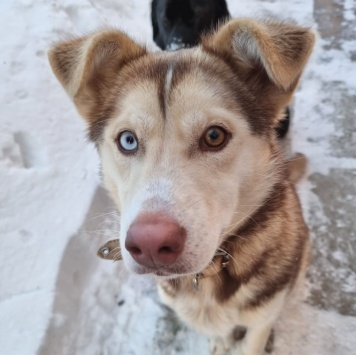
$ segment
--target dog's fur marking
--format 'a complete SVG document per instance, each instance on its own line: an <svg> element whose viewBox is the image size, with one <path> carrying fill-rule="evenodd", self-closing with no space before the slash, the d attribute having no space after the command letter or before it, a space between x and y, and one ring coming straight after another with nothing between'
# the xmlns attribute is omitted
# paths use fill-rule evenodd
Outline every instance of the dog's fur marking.
<svg viewBox="0 0 356 355"><path fill-rule="evenodd" d="M275 127L289 102L313 46L314 36L309 29L290 24L240 19L228 22L215 33L203 38L202 46L173 53L150 53L119 31L108 30L57 44L48 53L54 72L88 123L90 136L96 143L101 157L104 184L113 198L120 213L120 240L123 259L128 268L137 273L155 272L158 278L159 291L164 302L175 310L182 319L214 337L212 348L216 355L230 348L233 354L254 355L262 354L273 324L283 305L285 298L302 275L308 262L309 248L308 234L294 186L299 174L291 168L304 165L286 161L275 133ZM124 246L127 233L134 220L144 213L163 213L175 220L186 232L184 251L173 264L152 270L137 264ZM230 139L223 149L212 152L203 151L198 144L203 134L211 126L222 126L230 135ZM138 151L132 155L121 154L117 146L118 133L128 130L134 132L138 142ZM213 258L220 247L231 256L229 264L220 269ZM198 292L193 286L191 278L209 268L217 272L200 280ZM247 332L240 344L233 344L233 331L236 326L247 327Z"/></svg>
<svg viewBox="0 0 356 355"><path fill-rule="evenodd" d="M171 65L170 65L166 74L165 87L164 93L165 93L164 100L165 112L167 107L169 106L169 99L168 101L170 91L171 89L173 72L174 68L174 64L173 64Z"/></svg>

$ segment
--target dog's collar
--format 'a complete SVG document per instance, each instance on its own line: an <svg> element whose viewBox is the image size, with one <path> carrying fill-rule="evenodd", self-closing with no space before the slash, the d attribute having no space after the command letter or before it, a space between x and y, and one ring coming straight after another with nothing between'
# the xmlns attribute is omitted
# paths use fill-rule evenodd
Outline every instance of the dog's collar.
<svg viewBox="0 0 356 355"><path fill-rule="evenodd" d="M122 260L122 256L121 251L119 239L108 240L103 246L102 245L99 249L97 253L98 256L103 259L117 261Z"/></svg>
<svg viewBox="0 0 356 355"><path fill-rule="evenodd" d="M194 287L197 292L199 289L199 280L205 278L217 275L220 271L228 266L230 261L230 254L225 251L221 249L215 253L215 254L211 262L208 267L201 272L194 275L192 281Z"/></svg>
<svg viewBox="0 0 356 355"><path fill-rule="evenodd" d="M192 279L192 283L195 290L198 291L199 289L199 280L205 278L216 275L223 269L227 267L230 261L230 256L225 250L219 249L215 254L211 262L208 267L201 272L194 275ZM115 240L110 240L100 247L97 253L98 256L104 259L109 260L117 261L122 260L122 256L120 246L119 239L113 239Z"/></svg>

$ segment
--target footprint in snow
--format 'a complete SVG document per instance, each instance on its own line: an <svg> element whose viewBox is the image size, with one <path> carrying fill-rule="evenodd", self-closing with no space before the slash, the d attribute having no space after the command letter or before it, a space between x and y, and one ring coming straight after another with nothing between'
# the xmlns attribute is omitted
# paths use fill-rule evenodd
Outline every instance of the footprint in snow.
<svg viewBox="0 0 356 355"><path fill-rule="evenodd" d="M39 142L38 138L33 135L26 132L18 131L11 136L5 137L8 139L0 139L3 143L0 149L0 161L5 162L5 164L11 167L15 167L19 168L28 169L44 168L47 164L47 156L43 146Z"/></svg>

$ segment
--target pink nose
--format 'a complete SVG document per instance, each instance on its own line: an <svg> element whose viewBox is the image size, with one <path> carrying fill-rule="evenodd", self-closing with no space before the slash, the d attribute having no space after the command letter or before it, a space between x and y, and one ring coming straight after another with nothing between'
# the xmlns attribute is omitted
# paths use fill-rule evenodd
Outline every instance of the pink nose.
<svg viewBox="0 0 356 355"><path fill-rule="evenodd" d="M150 268L156 268L173 264L177 259L183 250L186 237L185 229L181 227L178 223L167 216L162 214L146 214L137 218L131 225L127 233L125 245L126 248L137 263Z"/></svg>

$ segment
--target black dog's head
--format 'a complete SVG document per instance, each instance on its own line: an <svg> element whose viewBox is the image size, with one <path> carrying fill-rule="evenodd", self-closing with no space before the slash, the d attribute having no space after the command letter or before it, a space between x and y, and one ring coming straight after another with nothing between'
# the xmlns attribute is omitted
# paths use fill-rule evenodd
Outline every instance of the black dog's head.
<svg viewBox="0 0 356 355"><path fill-rule="evenodd" d="M151 6L151 17L153 29L153 38L156 44L163 50L173 50L185 47L190 47L198 44L201 34L217 26L219 22L223 22L230 17L225 0L153 0Z"/></svg>

